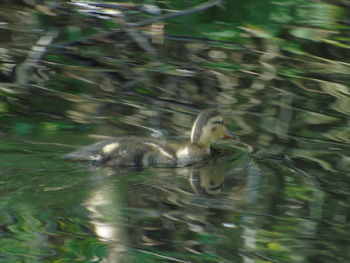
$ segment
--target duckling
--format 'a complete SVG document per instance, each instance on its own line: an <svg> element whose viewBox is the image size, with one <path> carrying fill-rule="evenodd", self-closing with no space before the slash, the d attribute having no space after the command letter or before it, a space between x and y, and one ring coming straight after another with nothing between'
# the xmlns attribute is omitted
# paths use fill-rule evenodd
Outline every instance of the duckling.
<svg viewBox="0 0 350 263"><path fill-rule="evenodd" d="M223 137L228 138L235 138L227 133L223 118L217 110L208 109L201 112L197 117L192 127L190 142L168 142L153 138L135 137L123 137L107 139L82 148L65 156L69 159L80 161L89 161L113 167L126 167L135 166L142 167L157 166L155 167L168 166L179 167L189 165L203 160L210 155L210 145Z"/></svg>

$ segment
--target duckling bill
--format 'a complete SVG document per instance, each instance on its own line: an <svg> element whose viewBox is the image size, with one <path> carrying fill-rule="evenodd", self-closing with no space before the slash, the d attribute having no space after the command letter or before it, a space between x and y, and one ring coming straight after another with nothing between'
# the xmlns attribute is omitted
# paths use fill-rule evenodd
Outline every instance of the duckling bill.
<svg viewBox="0 0 350 263"><path fill-rule="evenodd" d="M66 158L79 161L88 161L114 167L124 167L137 166L141 167L156 166L171 166L176 167L189 165L203 160L210 155L210 145L223 137L228 138L235 138L228 134L222 116L215 110L208 109L201 112L197 117L192 126L190 142L168 142L152 138L136 137L120 137L103 140L92 145L86 146L74 152L67 154Z"/></svg>

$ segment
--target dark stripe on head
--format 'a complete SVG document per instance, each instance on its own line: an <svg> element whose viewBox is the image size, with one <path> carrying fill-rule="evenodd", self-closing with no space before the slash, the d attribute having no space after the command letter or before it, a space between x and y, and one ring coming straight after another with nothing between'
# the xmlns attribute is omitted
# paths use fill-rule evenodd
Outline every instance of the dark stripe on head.
<svg viewBox="0 0 350 263"><path fill-rule="evenodd" d="M214 121L210 123L214 124L219 124L224 125L224 121Z"/></svg>

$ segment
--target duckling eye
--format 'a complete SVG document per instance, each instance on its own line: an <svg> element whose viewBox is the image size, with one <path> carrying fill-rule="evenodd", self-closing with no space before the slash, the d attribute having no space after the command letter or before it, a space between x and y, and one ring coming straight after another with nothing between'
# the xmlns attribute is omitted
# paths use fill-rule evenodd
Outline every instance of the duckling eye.
<svg viewBox="0 0 350 263"><path fill-rule="evenodd" d="M214 131L217 130L217 127L214 127L210 130Z"/></svg>

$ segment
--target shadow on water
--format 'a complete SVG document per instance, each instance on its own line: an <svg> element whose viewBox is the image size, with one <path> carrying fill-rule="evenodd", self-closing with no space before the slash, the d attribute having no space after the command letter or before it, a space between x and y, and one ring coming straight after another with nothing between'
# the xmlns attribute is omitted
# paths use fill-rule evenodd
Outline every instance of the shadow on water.
<svg viewBox="0 0 350 263"><path fill-rule="evenodd" d="M349 151L350 15L348 0L324 1L213 1L200 4L196 1L153 1L151 5L97 1L5 1L0 4L0 197L0 262L274 262L346 262L349 257ZM213 146L219 154L209 162L182 168L112 169L69 162L60 156L106 137L135 135L159 138L187 139L194 119L200 109L216 106L223 114L227 127L240 136L240 143L220 142Z"/></svg>

